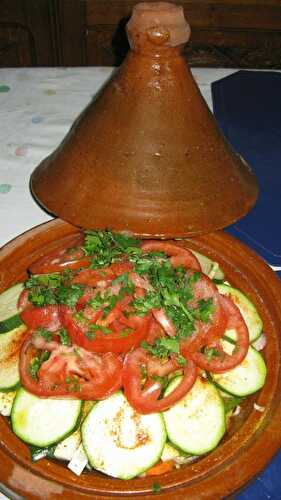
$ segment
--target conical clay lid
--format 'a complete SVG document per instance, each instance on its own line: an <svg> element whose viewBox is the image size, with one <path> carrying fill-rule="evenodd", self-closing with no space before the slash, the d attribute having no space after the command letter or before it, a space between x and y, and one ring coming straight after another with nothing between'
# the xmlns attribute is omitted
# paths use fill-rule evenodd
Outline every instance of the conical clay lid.
<svg viewBox="0 0 281 500"><path fill-rule="evenodd" d="M173 4L161 3L138 3L127 26L131 50L121 67L76 122L58 149L41 163L31 175L31 188L36 198L48 211L73 224L84 228L128 230L143 236L160 236L167 237L190 236L223 228L245 215L255 203L258 191L255 177L245 162L231 149L222 136L181 54L181 49L190 36L190 29L184 17L182 8Z"/></svg>

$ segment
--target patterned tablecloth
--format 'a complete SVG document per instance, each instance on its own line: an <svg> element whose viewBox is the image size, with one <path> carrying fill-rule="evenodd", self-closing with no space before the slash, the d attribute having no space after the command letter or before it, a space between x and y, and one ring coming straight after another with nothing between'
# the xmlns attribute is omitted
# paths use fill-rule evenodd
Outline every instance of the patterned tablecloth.
<svg viewBox="0 0 281 500"><path fill-rule="evenodd" d="M57 147L71 126L74 120L96 93L112 72L111 68L22 68L18 69L0 69L0 236L0 246L36 225L51 219L35 202L29 191L29 176L38 163ZM238 497L242 500L253 499L281 498L274 485L273 476L280 474L280 464L275 461L271 466L272 476L269 469ZM212 108L210 83L236 71L227 69L194 69L193 73L202 93L208 104ZM0 494L0 499L5 497Z"/></svg>

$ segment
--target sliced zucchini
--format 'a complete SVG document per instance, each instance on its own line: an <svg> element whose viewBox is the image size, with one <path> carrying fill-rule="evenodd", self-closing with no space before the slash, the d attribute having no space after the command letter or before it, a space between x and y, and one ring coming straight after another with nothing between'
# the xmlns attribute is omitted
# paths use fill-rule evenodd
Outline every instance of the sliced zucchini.
<svg viewBox="0 0 281 500"><path fill-rule="evenodd" d="M90 412L83 423L81 429L83 445L91 466L100 471L116 478L129 479L139 475L154 465L160 459L166 439L166 433L162 415L157 413L146 415L138 414L130 405L122 392L118 391L110 397L97 403Z"/></svg>
<svg viewBox="0 0 281 500"><path fill-rule="evenodd" d="M201 266L203 273L209 276L211 278L209 279L214 279L219 281L223 281L224 277L224 274L218 263L213 261L206 256L192 249L189 250L197 257L197 258Z"/></svg>
<svg viewBox="0 0 281 500"><path fill-rule="evenodd" d="M5 291L0 295L0 334L8 332L18 327L23 323L21 319L19 314L19 310L17 305L19 297L24 287L24 283L17 283Z"/></svg>
<svg viewBox="0 0 281 500"><path fill-rule="evenodd" d="M79 423L83 403L79 400L40 398L28 392L21 387L17 392L13 405L11 415L11 420L12 428L15 434L24 441L29 444L40 447L46 447L62 440L73 431Z"/></svg>
<svg viewBox="0 0 281 500"><path fill-rule="evenodd" d="M162 452L161 459L163 461L167 461L172 460L180 456L180 451L171 444L172 443L166 442Z"/></svg>
<svg viewBox="0 0 281 500"><path fill-rule="evenodd" d="M60 460L71 461L76 451L80 445L81 441L81 433L80 427L71 434L66 438L59 442L55 448L54 453L54 457ZM82 413L81 417L81 421L83 421L90 411L95 403L96 402L90 401L85 401L83 405Z"/></svg>
<svg viewBox="0 0 281 500"><path fill-rule="evenodd" d="M250 342L254 341L260 336L262 332L263 324L262 320L256 308L252 302L239 290L225 284L219 284L217 286L220 293L229 297L230 297L239 309L244 319L249 331ZM236 338L236 332L233 330L228 330L226 335L235 340Z"/></svg>
<svg viewBox="0 0 281 500"><path fill-rule="evenodd" d="M19 355L20 351L25 335L27 328L23 323L22 325L11 331L7 333L0 335L0 391L8 392L12 390L18 386L20 380L19 371Z"/></svg>
<svg viewBox="0 0 281 500"><path fill-rule="evenodd" d="M16 391L13 391L9 392L0 392L0 414L4 416L10 416L14 398L15 398Z"/></svg>
<svg viewBox="0 0 281 500"><path fill-rule="evenodd" d="M185 397L168 410L163 413L168 439L177 447L187 453L195 455L201 455L210 451L215 448L225 433L226 427L224 405L218 391L215 386L206 379L198 377L194 385ZM175 387L180 381L182 377L177 377L171 381L165 392L166 395L173 391Z"/></svg>
<svg viewBox="0 0 281 500"><path fill-rule="evenodd" d="M57 444L57 445L54 451L54 457L60 460L69 461L71 461L76 450L77 450L81 443L81 434L80 429L77 429L77 430Z"/></svg>
<svg viewBox="0 0 281 500"><path fill-rule="evenodd" d="M250 346L246 357L236 368L220 374L210 374L210 376L215 383L223 390L232 395L242 397L255 393L264 385L267 371L266 365L261 354L252 347ZM224 350L229 354L233 351L234 345L226 340L221 341Z"/></svg>

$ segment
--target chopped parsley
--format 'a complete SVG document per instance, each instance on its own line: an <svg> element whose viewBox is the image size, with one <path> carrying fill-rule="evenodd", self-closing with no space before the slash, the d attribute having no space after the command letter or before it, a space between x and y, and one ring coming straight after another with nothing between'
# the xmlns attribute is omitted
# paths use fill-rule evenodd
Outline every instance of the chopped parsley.
<svg viewBox="0 0 281 500"><path fill-rule="evenodd" d="M233 410L239 405L240 405L244 398L236 396L231 396L233 397L224 398L224 402L225 412L226 414Z"/></svg>
<svg viewBox="0 0 281 500"><path fill-rule="evenodd" d="M137 315L144 316L152 309L155 308L157 309L161 307L161 298L158 293L154 292L149 292L143 297L137 297L132 304L135 310Z"/></svg>
<svg viewBox="0 0 281 500"><path fill-rule="evenodd" d="M33 358L29 366L29 372L32 378L36 379L37 377L37 375L41 365L40 360L38 357L34 357L36 358Z"/></svg>
<svg viewBox="0 0 281 500"><path fill-rule="evenodd" d="M210 298L206 300L202 299L199 302L199 317L202 322L207 323L210 321L210 317L213 313L214 311L214 307L213 300Z"/></svg>
<svg viewBox="0 0 281 500"><path fill-rule="evenodd" d="M105 335L111 334L112 332L112 330L104 326L98 324L92 323L88 325L89 329L89 330L86 334L86 335L89 339L89 334L92 333L92 334L97 331L99 331L103 333Z"/></svg>
<svg viewBox="0 0 281 500"><path fill-rule="evenodd" d="M76 304L79 299L83 294L83 288L79 285L75 284L71 284L69 287L62 286L57 289L57 300L59 304L63 304L69 306L67 307L73 308Z"/></svg>
<svg viewBox="0 0 281 500"><path fill-rule="evenodd" d="M68 375L65 380L68 386L68 391L71 392L77 392L81 391L81 386L79 382L79 378L75 375Z"/></svg>
<svg viewBox="0 0 281 500"><path fill-rule="evenodd" d="M45 457L48 457L53 458L54 456L54 454L57 444L47 447L43 448L42 448L31 445L30 447L30 451L31 457L32 462L35 462Z"/></svg>
<svg viewBox="0 0 281 500"><path fill-rule="evenodd" d="M47 342L50 342L52 339L52 333L49 331L42 327L39 327L36 329L36 333L43 337Z"/></svg>
<svg viewBox="0 0 281 500"><path fill-rule="evenodd" d="M123 257L124 253L129 256L136 255L141 253L140 245L140 241L124 234L114 233L108 230L109 231L85 231L85 242L83 248L86 255L94 257L91 266L91 268L95 269L107 266L114 262L118 261Z"/></svg>
<svg viewBox="0 0 281 500"><path fill-rule="evenodd" d="M161 337L156 339L153 345L151 345L144 341L140 345L154 356L161 359L165 359L172 354L174 354L180 366L184 367L186 365L186 361L184 357L180 353L180 344L179 340L175 337Z"/></svg>
<svg viewBox="0 0 281 500"><path fill-rule="evenodd" d="M210 361L215 358L219 358L223 356L223 354L219 351L216 349L212 347L205 347L204 352L205 355L208 361Z"/></svg>
<svg viewBox="0 0 281 500"><path fill-rule="evenodd" d="M65 328L61 328L57 333L59 334L61 342L61 344L67 346L71 346L72 343L67 331Z"/></svg>
<svg viewBox="0 0 281 500"><path fill-rule="evenodd" d="M152 491L155 495L156 494L160 492L161 492L161 485L159 483L155 482L152 485Z"/></svg>
<svg viewBox="0 0 281 500"><path fill-rule="evenodd" d="M41 307L48 305L64 304L72 308L74 307L79 299L84 293L83 286L76 284L70 284L69 280L72 275L66 271L60 275L56 273L43 275L33 276L26 281L25 286L29 291L28 298L29 300L34 306Z"/></svg>
<svg viewBox="0 0 281 500"><path fill-rule="evenodd" d="M87 331L86 333L85 331L85 335L89 340L93 340L96 336L94 332L92 331Z"/></svg>

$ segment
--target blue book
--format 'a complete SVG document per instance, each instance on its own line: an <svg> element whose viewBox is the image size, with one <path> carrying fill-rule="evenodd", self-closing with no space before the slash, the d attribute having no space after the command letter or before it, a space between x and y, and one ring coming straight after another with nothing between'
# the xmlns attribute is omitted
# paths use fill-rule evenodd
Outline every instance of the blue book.
<svg viewBox="0 0 281 500"><path fill-rule="evenodd" d="M213 107L215 116L223 133L233 147L251 166L257 177L260 190L258 201L249 214L225 230L230 233L248 245L281 275L281 74L270 71L261 72L255 71L239 71L213 83L212 87ZM281 450L273 459L270 464L243 492L236 496L236 500L280 500L281 496L280 486L281 476Z"/></svg>
<svg viewBox="0 0 281 500"><path fill-rule="evenodd" d="M261 72L253 71L239 71L212 84L213 107L215 116L223 133L233 147L251 166L257 177L260 191L257 203L248 215L226 230L240 239L259 254L269 264L278 271L281 277L281 131L281 74L270 71Z"/></svg>

